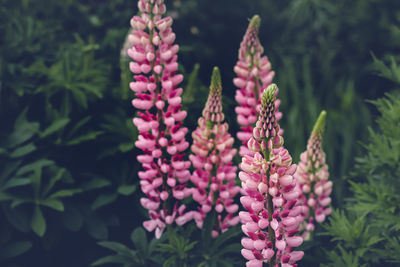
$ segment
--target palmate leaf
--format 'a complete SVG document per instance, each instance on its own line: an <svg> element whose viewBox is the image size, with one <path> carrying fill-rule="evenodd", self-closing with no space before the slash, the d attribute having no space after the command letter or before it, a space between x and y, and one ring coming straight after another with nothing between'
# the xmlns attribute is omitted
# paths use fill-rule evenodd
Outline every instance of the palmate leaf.
<svg viewBox="0 0 400 267"><path fill-rule="evenodd" d="M340 253L338 255L336 251L331 251L327 252L327 254L332 263L328 265L323 265L321 266L340 267L344 266L349 267L363 267L367 265L363 264L360 264L358 255L353 255L352 251L347 251L347 250L340 246L338 246Z"/></svg>
<svg viewBox="0 0 400 267"><path fill-rule="evenodd" d="M23 166L16 172L27 175L29 177L14 177L8 180L2 187L7 189L19 186L31 185L33 189L33 195L22 195L18 190L14 191L7 197L11 202L10 206L12 210L23 204L31 204L28 206L33 207L33 214L30 220L30 227L34 233L41 237L43 237L46 231L46 220L43 214L42 207L46 207L60 212L64 212L64 205L60 198L73 196L73 195L81 192L81 189L61 189L55 192L51 193L51 191L56 183L62 179L66 173L66 169L54 165L54 162L43 159Z"/></svg>
<svg viewBox="0 0 400 267"><path fill-rule="evenodd" d="M388 67L385 63L385 62L377 58L376 57L373 53L371 53L373 60L373 69L376 73L378 75L384 77L397 83L400 83L400 68L397 64L393 55L390 59L390 66Z"/></svg>
<svg viewBox="0 0 400 267"><path fill-rule="evenodd" d="M241 227L233 227L223 233L219 236L217 238L214 242L212 246L212 251L214 251L216 252L220 250L220 246L221 248L223 246L225 242L229 241L231 239L236 237L242 233L242 230L239 228Z"/></svg>

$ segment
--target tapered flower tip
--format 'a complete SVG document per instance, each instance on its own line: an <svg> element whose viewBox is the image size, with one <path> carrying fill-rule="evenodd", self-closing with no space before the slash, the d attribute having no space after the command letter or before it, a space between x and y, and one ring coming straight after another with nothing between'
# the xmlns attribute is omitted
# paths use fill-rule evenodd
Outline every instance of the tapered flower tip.
<svg viewBox="0 0 400 267"><path fill-rule="evenodd" d="M276 84L271 84L265 89L262 95L261 102L263 106L268 106L269 103L275 102L278 88Z"/></svg>
<svg viewBox="0 0 400 267"><path fill-rule="evenodd" d="M254 15L250 21L249 27L250 25L250 27L258 29L260 25L261 21L260 16L258 15Z"/></svg>
<svg viewBox="0 0 400 267"><path fill-rule="evenodd" d="M221 93L222 90L221 77L220 73L219 68L215 66L213 69L212 76L211 75L210 93L213 94L217 93Z"/></svg>
<svg viewBox="0 0 400 267"><path fill-rule="evenodd" d="M325 129L326 119L326 114L327 114L325 110L322 110L315 124L312 132L313 134L322 135Z"/></svg>

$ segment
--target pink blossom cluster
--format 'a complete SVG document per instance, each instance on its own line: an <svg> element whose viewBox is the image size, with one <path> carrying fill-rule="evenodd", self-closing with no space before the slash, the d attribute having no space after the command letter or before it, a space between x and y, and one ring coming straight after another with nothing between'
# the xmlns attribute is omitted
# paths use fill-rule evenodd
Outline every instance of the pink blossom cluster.
<svg viewBox="0 0 400 267"><path fill-rule="evenodd" d="M232 165L232 160L238 150L232 148L235 139L228 132L229 126L224 120L224 115L222 111L221 92L222 91L221 80L218 68L216 66L213 71L208 99L202 113L202 117L198 118L198 126L192 134L193 139L193 143L191 147L193 154L189 156L195 170L192 175L191 180L196 187L192 189L193 195L193 199L199 204L198 211L195 212L194 219L198 227L202 228L205 219L207 215L214 216L213 211L215 212L217 221L212 231L212 236L215 237L229 228L239 223L239 218L237 215L238 205L234 203L234 197L240 192L240 187L235 185L235 180L237 167Z"/></svg>
<svg viewBox="0 0 400 267"><path fill-rule="evenodd" d="M266 55L262 56L263 50L258 37L258 32L260 24L260 17L256 14L251 20L240 46L239 52L238 61L234 68L237 77L233 80L234 84L237 88L235 98L239 105L235 108L238 123L242 129L237 133L237 137L242 143L239 153L241 156L254 154L247 146L247 141L251 138L260 108L261 95L265 89L270 85L275 73L271 69L271 65ZM275 100L275 115L278 121L283 115L278 110L280 100Z"/></svg>
<svg viewBox="0 0 400 267"><path fill-rule="evenodd" d="M310 232L314 230L314 220L320 223L324 221L326 217L331 213L331 209L329 205L331 201L330 195L332 191L332 182L328 180L329 174L327 165L325 161L326 156L322 149L322 137L324 132L326 112L322 111L315 125L307 144L307 150L302 153L300 157L300 161L295 176L298 182L298 188L300 192L300 199L304 207L302 214L304 218L304 222L302 223L303 237L308 240L310 236Z"/></svg>
<svg viewBox="0 0 400 267"><path fill-rule="evenodd" d="M156 238L160 237L167 224L176 222L179 226L192 219L194 213L186 211L186 207L179 202L190 195L191 191L186 185L191 176L189 171L190 161L185 161L183 152L190 146L185 139L188 130L182 126L182 122L186 116L186 112L182 110L181 100L182 88L178 87L184 76L176 73L178 69L177 57L178 45L174 44L175 36L171 29L172 17L163 18L166 8L163 0L139 0L138 5L141 15L131 18L132 33L128 37L132 46L127 50L128 56L133 60L130 64L130 69L134 76L134 81L130 83L130 87L136 96L132 101L132 105L137 109L142 111L138 112L139 117L134 117L133 122L139 130L138 139L135 143L136 147L142 150L142 154L136 157L142 165L144 170L139 172L141 188L145 195L140 201L143 207L149 210L150 220L143 222L144 227L149 231L155 230Z"/></svg>
<svg viewBox="0 0 400 267"><path fill-rule="evenodd" d="M296 262L302 258L305 253L293 250L304 242L302 237L298 236L302 208L298 203L299 192L295 190L296 182L294 175L297 168L288 152L283 146L283 138L279 135L280 127L277 121L276 114L277 107L275 103L278 90L276 84L272 84L262 93L260 112L253 134L248 143L248 148L255 153L254 156L244 155L240 166L242 170L239 175L244 193L240 200L246 211L239 212L243 231L247 237L243 238L241 242L243 246L242 255L248 260L246 266L251 267L262 266L264 262L272 266L280 266L284 267L297 266Z"/></svg>

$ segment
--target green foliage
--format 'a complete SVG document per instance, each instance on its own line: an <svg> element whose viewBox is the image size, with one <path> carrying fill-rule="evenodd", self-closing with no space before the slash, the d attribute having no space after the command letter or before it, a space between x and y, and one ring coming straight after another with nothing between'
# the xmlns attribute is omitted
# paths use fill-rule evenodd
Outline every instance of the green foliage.
<svg viewBox="0 0 400 267"><path fill-rule="evenodd" d="M352 174L353 180L349 182L354 195L347 199L346 212L334 213L330 220L330 224L326 228L333 241L338 241L336 250L327 253L333 266L339 266L343 260L348 266L394 266L400 262L399 255L400 242L397 237L400 233L400 211L399 207L400 199L398 193L400 188L400 95L397 91L375 101L371 101L377 108L381 115L376 121L379 128L374 131L370 126L368 143L364 144L366 151L365 156L356 159L357 164ZM379 70L381 75L391 79L396 83L400 83L397 79L396 63L391 63L391 73L384 63L374 58L375 68ZM340 255L339 260L336 255Z"/></svg>
<svg viewBox="0 0 400 267"><path fill-rule="evenodd" d="M129 118L128 106L119 97L114 99L114 91L119 90L119 78L112 80L112 70L118 69L107 55L110 48L119 49L121 45L109 42L123 37L123 33L116 24L108 29L104 36L95 30L96 25L113 24L110 20L98 20L89 13L104 12L108 13L108 9L93 10L88 3L50 1L45 4L28 0L15 1L4 0L0 8L0 33L3 37L0 41L0 119L2 123L0 130L0 207L1 229L7 229L14 238L1 245L1 266L27 265L32 261L41 266L56 265L61 267L62 257L70 257L57 248L61 241L70 252L79 238L88 244L92 238L103 240L109 237L109 228L120 224L113 205L122 198L132 197L137 187L136 164L132 164L132 156L121 156L132 153L132 140L136 139L137 133ZM74 252L88 264L91 260L87 248ZM73 237L76 241L65 241L65 236ZM34 255L28 251L32 245L34 249ZM120 5L122 1L116 1L111 5ZM24 252L29 256L16 257ZM77 21L80 28L73 28ZM134 216L126 216L135 222ZM82 261L74 263L70 264L82 265ZM45 256L46 250L53 252ZM92 248L97 246L92 240ZM104 38L101 43L97 40Z"/></svg>
<svg viewBox="0 0 400 267"><path fill-rule="evenodd" d="M1 266L11 266L8 264L10 260L11 259L20 255L26 252L31 249L32 245L32 243L28 241L12 240L17 238L13 237L9 228L3 224L1 225L0 234L0 262Z"/></svg>
<svg viewBox="0 0 400 267"><path fill-rule="evenodd" d="M103 247L107 248L115 252L117 254L106 256L97 260L90 265L97 266L110 263L117 264L124 267L133 266L160 266L164 261L164 266L166 262L160 255L156 255L153 253L157 250L157 246L161 246L164 238L158 239L153 238L149 242L146 236L146 232L141 228L136 228L131 234L131 239L136 249L131 249L120 243L107 241L99 242L98 244Z"/></svg>
<svg viewBox="0 0 400 267"><path fill-rule="evenodd" d="M168 229L168 233L169 244L160 244L158 250L158 251L163 252L170 256L165 260L162 266L164 267L177 266L186 266L185 262L187 262L189 258L193 257L194 248L198 241L194 241L192 242L188 239L181 235L177 235L173 230Z"/></svg>
<svg viewBox="0 0 400 267"><path fill-rule="evenodd" d="M241 260L237 259L238 252L242 247L238 241L238 237L243 233L239 227L233 227L228 230L220 235L214 240L210 240L210 237L208 237L208 242L204 242L207 238L202 237L202 243L206 243L202 247L202 255L203 259L200 262L198 266L210 267L219 266L232 266L241 261ZM237 240L236 242L233 240Z"/></svg>

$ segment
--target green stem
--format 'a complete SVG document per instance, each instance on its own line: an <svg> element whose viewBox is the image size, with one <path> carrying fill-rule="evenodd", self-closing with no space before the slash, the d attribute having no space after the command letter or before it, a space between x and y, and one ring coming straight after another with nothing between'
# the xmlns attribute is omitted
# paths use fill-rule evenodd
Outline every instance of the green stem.
<svg viewBox="0 0 400 267"><path fill-rule="evenodd" d="M160 173L162 173L163 183L163 188L167 191L169 196L167 200L163 203L163 207L165 211L169 210L169 204L171 199L172 191L168 185L167 184L167 175L163 173L159 170ZM158 135L156 139L157 144L160 138L160 133L166 130L166 128L164 124L163 125L164 116L162 110L158 109L157 110L157 118L159 125L160 129L159 127ZM162 94L161 93L161 90L159 84L160 82L159 75L153 72L154 82L156 86L155 92L156 94L155 98L157 99L158 95ZM154 33L154 28L153 28L149 30L149 34L150 42L153 48L154 53L156 54L157 52L157 48L152 42L153 37ZM167 158L167 154L164 148L162 151L161 159L163 159ZM151 69L153 70L155 65L156 59L156 57L152 60L151 65ZM150 20L152 20L154 16L151 12L150 15ZM155 5L155 1L151 6L151 10L152 10L154 5Z"/></svg>
<svg viewBox="0 0 400 267"><path fill-rule="evenodd" d="M273 205L272 198L269 193L268 190L266 195L267 197L268 222L269 221L268 227L269 239L272 243L273 244L274 244L275 236L274 230L272 229L271 225L273 210ZM266 162L268 162L270 158L270 153L268 149L269 148L265 149L266 150L263 149L261 150L264 156L265 163ZM274 253L274 256L270 259L269 266L272 267L274 266L276 260L276 256ZM266 174L267 177L270 177L270 170L268 170L268 172ZM267 143L268 143L267 137L262 139Z"/></svg>
<svg viewBox="0 0 400 267"><path fill-rule="evenodd" d="M268 216L269 223L268 227L269 237L270 241L274 244L275 236L274 230L272 229L271 225L273 210L273 204L271 196L267 193L268 212ZM276 259L276 255L274 254L269 263L270 267L273 267L275 263Z"/></svg>

